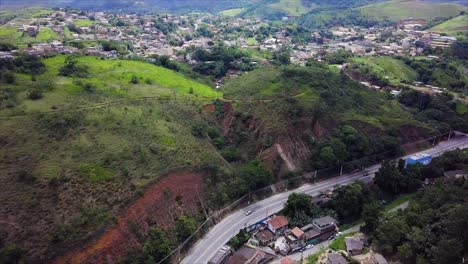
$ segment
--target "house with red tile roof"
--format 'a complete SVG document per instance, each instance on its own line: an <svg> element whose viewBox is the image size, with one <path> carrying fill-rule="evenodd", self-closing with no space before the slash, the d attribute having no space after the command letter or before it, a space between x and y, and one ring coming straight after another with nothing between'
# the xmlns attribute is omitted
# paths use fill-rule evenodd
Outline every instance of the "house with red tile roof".
<svg viewBox="0 0 468 264"><path fill-rule="evenodd" d="M267 224L268 229L277 235L281 235L288 227L289 222L288 221L286 218L286 217L279 215L281 216L276 216L268 221Z"/></svg>

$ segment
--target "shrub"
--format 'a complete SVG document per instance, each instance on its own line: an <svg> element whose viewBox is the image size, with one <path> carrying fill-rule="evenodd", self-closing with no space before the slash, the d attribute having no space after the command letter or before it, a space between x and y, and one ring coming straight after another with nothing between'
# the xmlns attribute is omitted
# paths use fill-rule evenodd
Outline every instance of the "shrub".
<svg viewBox="0 0 468 264"><path fill-rule="evenodd" d="M57 138L62 138L66 136L69 132L71 130L78 127L83 124L83 117L81 113L77 112L70 112L68 113L64 113L44 114L40 115L37 119L38 125L42 128L47 129L51 135Z"/></svg>
<svg viewBox="0 0 468 264"><path fill-rule="evenodd" d="M240 160L241 156L241 154L238 148L230 146L221 151L221 155L228 161L231 162Z"/></svg>
<svg viewBox="0 0 468 264"><path fill-rule="evenodd" d="M133 75L131 78L130 83L133 84L138 84L139 82L139 80L137 76Z"/></svg>
<svg viewBox="0 0 468 264"><path fill-rule="evenodd" d="M20 261L22 254L23 256L23 251L15 244L10 242L6 242L0 250L0 263L21 263Z"/></svg>
<svg viewBox="0 0 468 264"><path fill-rule="evenodd" d="M38 88L34 88L30 90L29 90L28 94L28 98L32 100L38 100L42 98L43 96L43 95L42 91Z"/></svg>
<svg viewBox="0 0 468 264"><path fill-rule="evenodd" d="M96 91L96 87L91 83L87 83L83 85L83 87L84 91L90 93L94 93Z"/></svg>
<svg viewBox="0 0 468 264"><path fill-rule="evenodd" d="M66 59L65 64L59 71L59 75L71 77L85 78L89 75L88 68L86 65L79 65L78 66L77 61L74 57L71 56Z"/></svg>
<svg viewBox="0 0 468 264"><path fill-rule="evenodd" d="M2 74L2 78L4 79L6 83L11 84L13 84L16 80L16 79L15 75L11 72L7 71L9 72L6 72Z"/></svg>
<svg viewBox="0 0 468 264"><path fill-rule="evenodd" d="M24 169L20 169L17 173L17 178L19 182L31 183L35 181L36 179L36 177L30 172Z"/></svg>

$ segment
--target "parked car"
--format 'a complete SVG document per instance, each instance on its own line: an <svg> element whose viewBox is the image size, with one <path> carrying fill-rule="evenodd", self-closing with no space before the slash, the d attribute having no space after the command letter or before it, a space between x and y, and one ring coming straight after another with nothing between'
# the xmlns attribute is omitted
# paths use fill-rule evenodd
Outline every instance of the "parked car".
<svg viewBox="0 0 468 264"><path fill-rule="evenodd" d="M305 247L306 249L310 249L314 247L314 245L312 244L310 244Z"/></svg>

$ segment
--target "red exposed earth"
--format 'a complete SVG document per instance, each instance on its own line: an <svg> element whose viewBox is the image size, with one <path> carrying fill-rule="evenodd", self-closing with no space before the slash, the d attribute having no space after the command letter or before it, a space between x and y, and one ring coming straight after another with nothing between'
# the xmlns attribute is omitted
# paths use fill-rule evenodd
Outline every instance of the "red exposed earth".
<svg viewBox="0 0 468 264"><path fill-rule="evenodd" d="M70 251L54 260L54 263L116 263L127 254L128 250L139 246L139 243L135 235L132 231L132 226L136 225L143 231L148 230L149 226L148 222L164 228L173 225L178 216L189 213L197 213L200 205L200 194L202 190L202 173L198 172L184 171L183 172L171 173L152 186L148 188L144 194L136 199L125 208L119 215L115 224L111 226L100 235L93 240L82 246Z"/></svg>

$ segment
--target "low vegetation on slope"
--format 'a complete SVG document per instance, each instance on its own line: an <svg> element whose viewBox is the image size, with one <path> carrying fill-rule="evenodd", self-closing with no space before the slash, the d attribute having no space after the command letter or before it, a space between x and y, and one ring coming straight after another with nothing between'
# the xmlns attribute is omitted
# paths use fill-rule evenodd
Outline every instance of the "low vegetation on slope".
<svg viewBox="0 0 468 264"><path fill-rule="evenodd" d="M346 119L350 120L354 119L367 121L378 127L401 124L411 122L411 117L395 104L385 99L383 94L369 90L344 78L338 73L334 72L323 66L298 67L294 66L259 69L249 73L225 85L222 89L226 98L242 101L257 100L262 100L266 103L277 104L283 99L297 100L299 105L309 109L316 104L322 103L328 106L329 111ZM273 114L270 119L275 118L282 123L286 118L278 118ZM273 109L283 109L278 107Z"/></svg>
<svg viewBox="0 0 468 264"><path fill-rule="evenodd" d="M210 141L193 136L192 125L203 121L198 113L207 97L212 98L221 95L209 87L186 78L175 72L143 62L123 60L101 60L94 57L71 57L57 56L43 60L44 64L36 59L23 57L11 64L1 65L11 70L2 69L0 111L1 118L0 135L1 198L3 205L2 214L20 229L8 229L5 237L24 251L27 260L45 260L58 250L88 236L111 221L121 207L143 190L145 186L171 171L185 167L196 168L204 167L209 163L223 162ZM141 97L153 97L142 101Z"/></svg>
<svg viewBox="0 0 468 264"><path fill-rule="evenodd" d="M358 57L353 58L353 62L358 63L356 66L361 68L361 70L371 72L373 74L381 76L380 79L387 79L389 83L393 85L397 85L400 83L411 83L415 81L417 77L417 73L402 61L391 57ZM353 67L353 65L350 66Z"/></svg>
<svg viewBox="0 0 468 264"><path fill-rule="evenodd" d="M468 32L468 15L461 15L456 17L442 23L431 28L426 30L427 31L431 32L442 33L450 35L455 35L462 34Z"/></svg>
<svg viewBox="0 0 468 264"><path fill-rule="evenodd" d="M360 10L367 16L379 18L387 18L393 21L397 21L401 19L412 18L420 18L430 20L439 17L453 17L459 15L463 11L467 11L466 7L460 5L448 3L434 3L417 0L408 0L404 1L392 0L381 3L378 3L360 7Z"/></svg>
<svg viewBox="0 0 468 264"><path fill-rule="evenodd" d="M224 10L218 13L224 16L231 17L240 15L243 11L245 9L241 8L236 8L234 9L230 9Z"/></svg>

